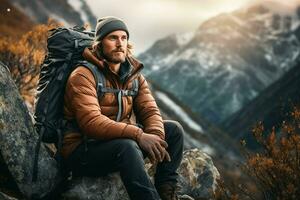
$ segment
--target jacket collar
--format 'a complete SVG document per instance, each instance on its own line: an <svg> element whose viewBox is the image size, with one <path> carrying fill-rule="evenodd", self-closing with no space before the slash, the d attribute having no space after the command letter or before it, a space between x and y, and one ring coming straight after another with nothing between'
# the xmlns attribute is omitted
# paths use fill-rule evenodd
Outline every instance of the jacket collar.
<svg viewBox="0 0 300 200"><path fill-rule="evenodd" d="M128 78L144 68L143 64L135 58L131 56L127 56L125 62L121 64L119 74L117 74L122 82L124 81ZM105 59L98 59L92 52L89 48L85 48L82 55L88 61L99 67L100 70L107 70L115 74L115 73L111 71Z"/></svg>

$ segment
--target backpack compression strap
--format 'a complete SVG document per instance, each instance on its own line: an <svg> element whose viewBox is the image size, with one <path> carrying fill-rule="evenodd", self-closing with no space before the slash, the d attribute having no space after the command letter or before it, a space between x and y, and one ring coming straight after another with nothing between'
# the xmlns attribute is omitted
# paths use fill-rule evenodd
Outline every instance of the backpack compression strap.
<svg viewBox="0 0 300 200"><path fill-rule="evenodd" d="M105 83L105 78L102 72L96 66L91 63L87 62L83 62L79 64L82 65L86 67L92 72L97 83L96 86L97 95L101 98L104 94L105 93L112 93L117 94L118 104L118 112L116 121L120 121L122 112L123 111L122 98L124 96L136 96L138 92L138 81L136 78L133 82L133 85L132 90L127 90L111 88L106 87Z"/></svg>
<svg viewBox="0 0 300 200"><path fill-rule="evenodd" d="M42 140L45 130L45 126L44 122L45 120L45 116L43 116L42 120L41 129L39 133L39 137L37 143L35 147L35 154L33 158L32 178L32 182L36 182L38 177L38 165L39 153ZM66 71L71 61L73 53L69 53L65 59L55 59L53 60L57 62L60 61L65 61L59 72L59 75L57 76L57 80L61 82L64 77L65 71ZM61 149L62 139L61 129L57 129L58 135L58 141L60 145L58 145L58 151L62 150ZM48 113L49 103L49 98L46 99L46 104L44 108L44 114ZM54 68L51 69L50 73L54 73ZM60 161L59 163L58 162L60 168Z"/></svg>

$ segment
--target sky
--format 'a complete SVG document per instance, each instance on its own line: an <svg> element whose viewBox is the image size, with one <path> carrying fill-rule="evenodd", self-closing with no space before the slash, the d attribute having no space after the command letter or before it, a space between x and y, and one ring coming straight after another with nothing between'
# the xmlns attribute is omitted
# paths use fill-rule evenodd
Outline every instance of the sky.
<svg viewBox="0 0 300 200"><path fill-rule="evenodd" d="M96 17L111 16L117 16L125 21L130 31L130 41L133 43L136 55L144 51L152 45L157 40L165 37L168 35L175 33L183 33L195 31L200 25L204 21L209 18L224 12L228 12L253 4L253 0L149 0L145 1L139 0L86 0ZM281 2L288 4L292 4L295 2L300 0L286 0ZM256 0L259 1L267 1L265 0Z"/></svg>

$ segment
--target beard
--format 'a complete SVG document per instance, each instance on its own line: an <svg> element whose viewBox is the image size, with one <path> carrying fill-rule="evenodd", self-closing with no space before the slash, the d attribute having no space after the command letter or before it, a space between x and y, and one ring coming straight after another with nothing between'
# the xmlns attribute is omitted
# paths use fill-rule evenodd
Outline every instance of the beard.
<svg viewBox="0 0 300 200"><path fill-rule="evenodd" d="M123 49L116 49L109 52L103 52L102 54L105 59L109 62L117 64L125 62L126 58L126 51Z"/></svg>

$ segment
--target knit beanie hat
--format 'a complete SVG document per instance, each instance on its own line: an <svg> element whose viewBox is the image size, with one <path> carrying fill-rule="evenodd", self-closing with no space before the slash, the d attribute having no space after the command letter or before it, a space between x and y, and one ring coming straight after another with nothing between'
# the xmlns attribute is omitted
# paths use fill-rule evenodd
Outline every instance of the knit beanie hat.
<svg viewBox="0 0 300 200"><path fill-rule="evenodd" d="M126 32L127 34L128 39L129 37L129 33L126 24L120 19L116 17L110 16L106 16L108 17L104 17L97 20L97 23L95 31L95 40L97 41L101 40L108 34L114 31L118 30L122 30Z"/></svg>

